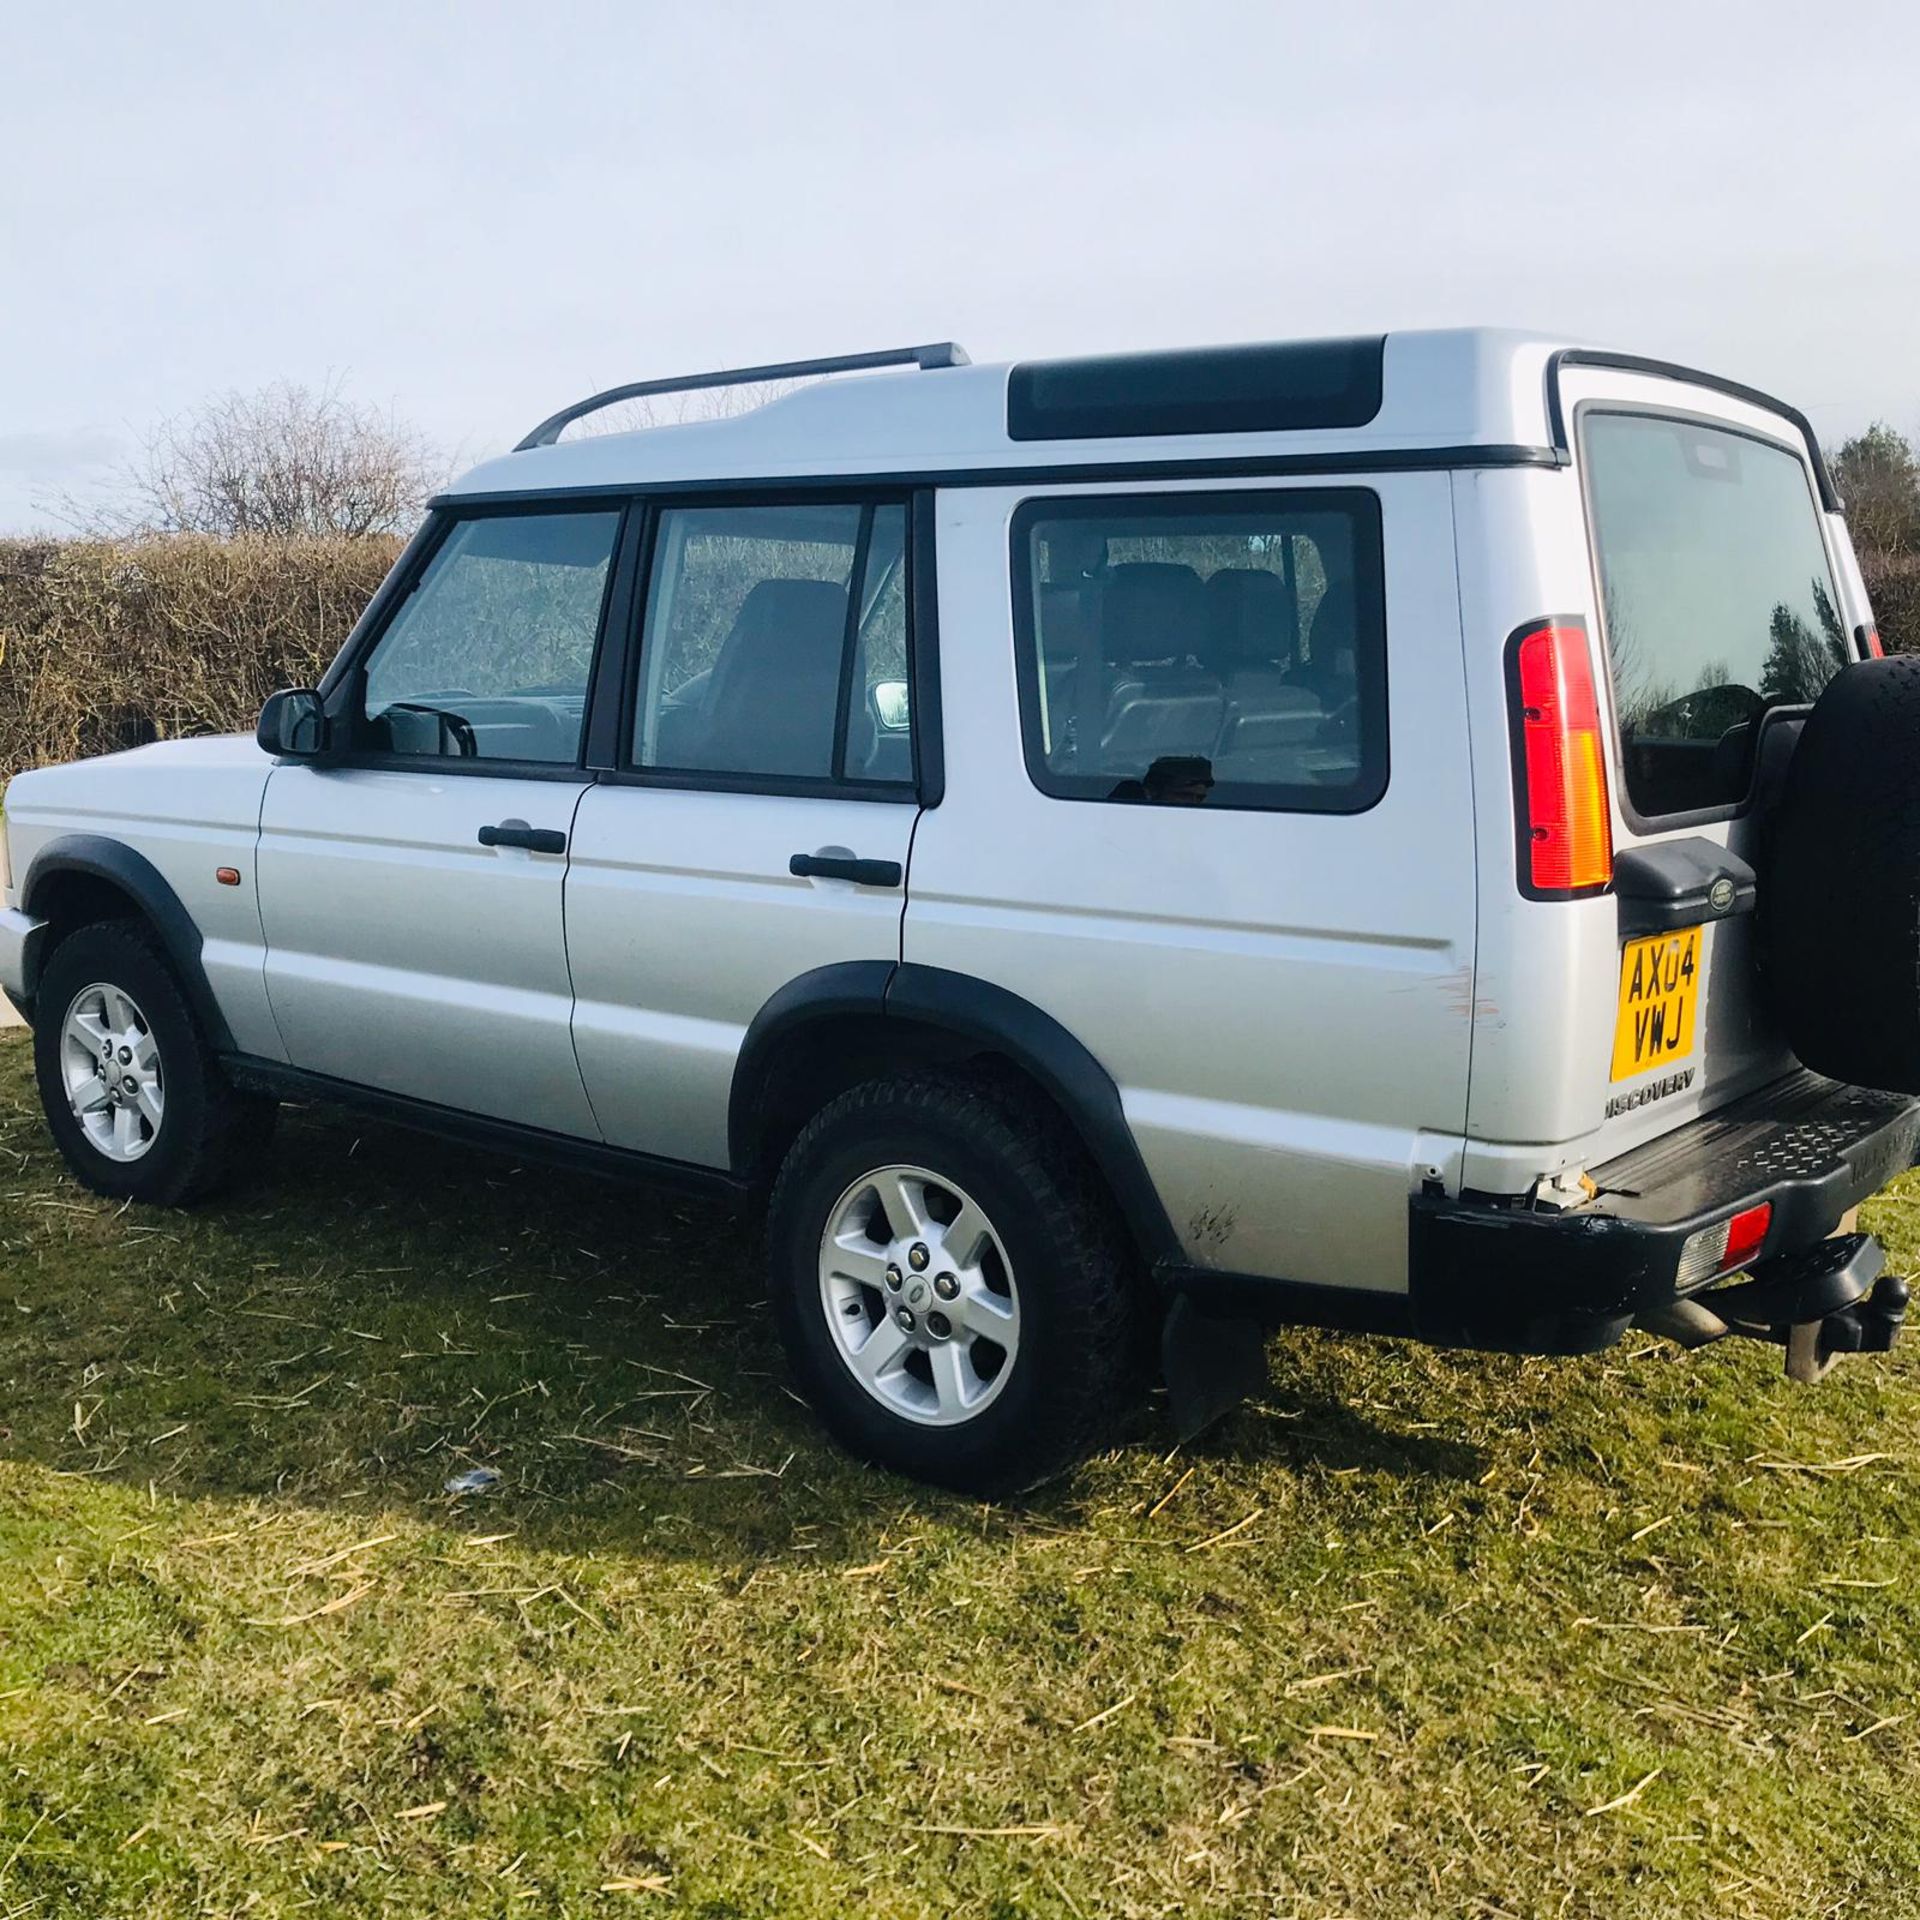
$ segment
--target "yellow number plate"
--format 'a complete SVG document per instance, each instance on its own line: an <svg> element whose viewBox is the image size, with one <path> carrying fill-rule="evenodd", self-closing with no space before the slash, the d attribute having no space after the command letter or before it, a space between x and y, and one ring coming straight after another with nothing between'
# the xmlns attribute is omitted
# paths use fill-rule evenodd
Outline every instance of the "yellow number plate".
<svg viewBox="0 0 1920 1920"><path fill-rule="evenodd" d="M1623 951L1611 1079L1617 1082L1685 1058L1694 1048L1702 929L1696 927L1628 942Z"/></svg>

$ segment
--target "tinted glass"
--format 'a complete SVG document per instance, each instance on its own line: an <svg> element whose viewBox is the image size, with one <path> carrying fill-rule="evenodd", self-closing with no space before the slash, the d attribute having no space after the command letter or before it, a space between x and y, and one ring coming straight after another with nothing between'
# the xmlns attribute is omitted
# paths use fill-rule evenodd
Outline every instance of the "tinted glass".
<svg viewBox="0 0 1920 1920"><path fill-rule="evenodd" d="M1849 655L1806 467L1794 453L1735 432L1657 417L1589 412L1580 432L1627 796L1642 816L1732 805L1748 790L1758 717L1771 705L1811 703Z"/></svg>
<svg viewBox="0 0 1920 1920"><path fill-rule="evenodd" d="M1381 405L1384 339L1377 337L1196 349L1015 365L1008 382L1008 430L1014 440L1032 440L1296 430L1363 425L1374 418Z"/></svg>
<svg viewBox="0 0 1920 1920"><path fill-rule="evenodd" d="M897 506L824 505L668 509L659 517L643 644L643 669L635 731L635 762L639 767L787 779L911 782L912 759L906 707L905 509Z"/></svg>
<svg viewBox="0 0 1920 1920"><path fill-rule="evenodd" d="M578 756L586 693L620 519L618 511L481 516L458 523L437 548L417 584L368 656L359 743L368 750L410 755L572 764Z"/></svg>
<svg viewBox="0 0 1920 1920"><path fill-rule="evenodd" d="M1052 795L1127 803L1356 812L1377 800L1386 782L1385 644L1379 511L1375 495L1344 490L1260 495L1192 495L1032 503L1015 514L1016 608L1028 767L1038 787Z"/></svg>

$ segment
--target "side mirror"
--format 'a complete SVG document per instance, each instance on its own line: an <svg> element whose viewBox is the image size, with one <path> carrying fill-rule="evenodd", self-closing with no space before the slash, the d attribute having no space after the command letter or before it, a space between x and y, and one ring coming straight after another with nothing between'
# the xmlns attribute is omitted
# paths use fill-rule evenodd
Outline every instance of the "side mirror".
<svg viewBox="0 0 1920 1920"><path fill-rule="evenodd" d="M263 707L256 730L256 741L267 754L282 758L313 760L326 755L330 741L330 728L321 695L311 688L280 689L270 696Z"/></svg>
<svg viewBox="0 0 1920 1920"><path fill-rule="evenodd" d="M902 732L908 730L910 724L909 707L909 684L904 679L874 682L870 691L877 725L885 732Z"/></svg>

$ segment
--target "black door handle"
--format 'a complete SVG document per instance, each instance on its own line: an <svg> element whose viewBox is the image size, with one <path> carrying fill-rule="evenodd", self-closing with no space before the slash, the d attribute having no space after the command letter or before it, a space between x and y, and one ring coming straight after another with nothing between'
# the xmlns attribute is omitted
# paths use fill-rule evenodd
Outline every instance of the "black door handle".
<svg viewBox="0 0 1920 1920"><path fill-rule="evenodd" d="M558 829L537 829L518 819L510 819L495 825L482 825L478 831L478 844L488 847L509 847L550 854L565 854L567 847L567 835Z"/></svg>
<svg viewBox="0 0 1920 1920"><path fill-rule="evenodd" d="M896 888L902 883L903 873L900 862L826 854L796 854L790 857L789 872L798 877L823 877L841 879L865 886Z"/></svg>

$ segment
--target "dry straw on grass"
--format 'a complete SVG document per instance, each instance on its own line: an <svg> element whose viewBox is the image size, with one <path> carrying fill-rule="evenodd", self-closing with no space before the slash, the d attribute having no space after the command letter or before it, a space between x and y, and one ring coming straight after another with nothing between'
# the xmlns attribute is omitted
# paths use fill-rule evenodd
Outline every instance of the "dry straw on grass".
<svg viewBox="0 0 1920 1920"><path fill-rule="evenodd" d="M337 649L397 554L399 542L385 536L279 541L178 537L129 540L0 540L0 775L160 737L250 729L267 694L279 686L313 682Z"/></svg>

